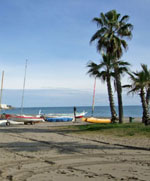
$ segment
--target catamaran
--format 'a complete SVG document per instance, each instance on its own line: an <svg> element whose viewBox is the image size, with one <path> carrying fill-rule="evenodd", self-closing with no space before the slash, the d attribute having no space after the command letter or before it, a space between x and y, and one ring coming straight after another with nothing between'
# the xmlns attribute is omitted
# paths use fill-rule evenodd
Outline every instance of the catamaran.
<svg viewBox="0 0 150 181"><path fill-rule="evenodd" d="M23 122L25 124L29 124L27 123L33 124L39 122L45 122L45 120L39 116L27 115L23 114L23 109L24 93L25 86L26 76L27 65L27 61L26 59L25 72L23 87L22 101L21 104L21 113L20 115L8 114L3 114L1 117L4 119L0 121L3 124L10 125L11 123L18 122ZM2 91L1 89L1 93L2 95Z"/></svg>
<svg viewBox="0 0 150 181"><path fill-rule="evenodd" d="M28 115L19 115L5 114L5 120L6 118L8 122L13 121L20 122L24 122L24 124L28 124L28 123L32 124L40 122L44 122L46 121L42 118L38 116Z"/></svg>

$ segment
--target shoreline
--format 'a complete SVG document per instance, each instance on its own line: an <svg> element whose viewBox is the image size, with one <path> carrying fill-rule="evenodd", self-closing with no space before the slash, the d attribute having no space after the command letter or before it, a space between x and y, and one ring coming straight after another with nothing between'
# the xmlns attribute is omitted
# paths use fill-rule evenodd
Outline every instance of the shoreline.
<svg viewBox="0 0 150 181"><path fill-rule="evenodd" d="M58 107L24 107L23 109L23 113L26 114L37 115L41 109L42 114L52 114L56 113L63 114L73 114L73 106L66 106L64 107L60 106ZM142 117L142 110L141 106L137 105L139 106L124 106L124 117ZM95 106L94 115L96 117L111 117L110 110L109 106ZM87 112L86 116L91 116L91 112L92 108L91 106L76 106L77 112L79 112L79 113L84 111ZM16 109L3 111L3 112L13 114L20 114L21 110L20 108L16 108Z"/></svg>

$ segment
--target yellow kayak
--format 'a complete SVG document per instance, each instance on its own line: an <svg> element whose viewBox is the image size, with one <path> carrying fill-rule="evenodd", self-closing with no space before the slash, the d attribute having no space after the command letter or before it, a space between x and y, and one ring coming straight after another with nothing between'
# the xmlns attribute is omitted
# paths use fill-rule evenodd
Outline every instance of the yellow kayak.
<svg viewBox="0 0 150 181"><path fill-rule="evenodd" d="M111 120L109 119L101 119L92 117L88 118L83 117L82 120L83 121L93 123L111 123Z"/></svg>

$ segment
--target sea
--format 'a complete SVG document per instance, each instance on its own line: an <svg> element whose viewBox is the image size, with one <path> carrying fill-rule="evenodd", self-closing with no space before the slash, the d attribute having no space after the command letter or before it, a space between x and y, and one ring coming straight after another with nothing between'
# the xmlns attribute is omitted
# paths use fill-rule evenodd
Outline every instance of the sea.
<svg viewBox="0 0 150 181"><path fill-rule="evenodd" d="M27 114L36 115L40 112L43 114L72 114L74 109L74 107L26 107L22 109L23 114ZM124 117L142 117L142 107L140 106L125 106L123 107L124 113ZM98 117L110 117L111 115L110 111L110 107L108 106L95 106L93 116ZM92 115L92 107L90 106L79 106L81 107L76 107L77 112L79 112L79 113L84 111L87 112L86 116L88 117ZM10 114L20 114L21 112L21 108L13 108L15 109L7 110L1 110L1 113ZM118 113L117 106L116 108L116 109Z"/></svg>

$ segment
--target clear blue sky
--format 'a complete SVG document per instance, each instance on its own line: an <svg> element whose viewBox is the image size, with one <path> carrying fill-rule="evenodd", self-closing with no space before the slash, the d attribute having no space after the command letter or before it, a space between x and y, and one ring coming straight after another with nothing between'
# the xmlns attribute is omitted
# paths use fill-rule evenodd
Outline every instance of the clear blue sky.
<svg viewBox="0 0 150 181"><path fill-rule="evenodd" d="M129 22L134 25L133 36L132 40L128 41L129 47L128 51L124 53L123 59L130 62L132 65L132 69L135 70L140 68L140 63L144 63L150 66L150 42L149 44L150 36L149 32L150 28L149 14L150 6L150 0L128 0L124 1L120 0L64 0L66 1L58 0L0 0L0 71L5 70L4 89L22 89L23 83L25 60L28 59L26 89L35 89L29 92L30 96L26 90L25 94L25 106L41 106L78 105L89 105L91 104L93 84L93 80L86 75L87 70L86 65L89 60L99 61L101 57L96 51L95 44L90 45L89 42L91 37L97 30L96 24L92 22L93 17L98 17L101 11L105 13L110 10L115 9L122 15L126 14L130 16ZM11 90L7 91L3 91L3 102L11 105L19 106L19 99L21 99L15 90L11 93L7 93ZM99 82L98 81L97 90L97 94L106 94L106 86ZM108 104L108 101L103 101L102 96L98 98L96 104L99 105ZM133 98L132 104L141 103L134 98ZM43 89L49 89L48 93L44 93ZM17 101L12 98L13 94ZM36 90L41 88L40 92Z"/></svg>

